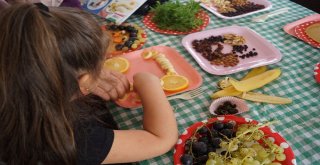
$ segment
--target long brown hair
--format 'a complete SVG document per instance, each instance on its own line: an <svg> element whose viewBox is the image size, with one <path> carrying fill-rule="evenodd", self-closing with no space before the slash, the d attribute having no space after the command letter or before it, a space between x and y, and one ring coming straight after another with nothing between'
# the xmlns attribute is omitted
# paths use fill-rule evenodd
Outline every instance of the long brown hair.
<svg viewBox="0 0 320 165"><path fill-rule="evenodd" d="M86 71L92 73L92 75L98 75L103 57L104 51L107 45L99 27L89 14L76 9L51 8L49 12L43 11L32 4L17 4L0 12L0 119L0 160L8 164L36 164L40 163L45 164L76 164L76 152L73 134L73 122L77 119L77 115L70 102L71 98L79 92L77 77L79 71Z"/></svg>

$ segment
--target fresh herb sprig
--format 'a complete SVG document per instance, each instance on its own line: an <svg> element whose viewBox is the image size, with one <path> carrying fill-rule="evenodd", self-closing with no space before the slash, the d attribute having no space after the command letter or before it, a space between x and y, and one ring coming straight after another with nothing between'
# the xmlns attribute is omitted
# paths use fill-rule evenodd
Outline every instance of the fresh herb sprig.
<svg viewBox="0 0 320 165"><path fill-rule="evenodd" d="M199 3L194 1L195 0L189 0L188 2L184 3L180 2L177 0L175 1L169 1L165 3L161 4L158 2L156 6L150 11L154 13L152 20L155 24L156 24L158 28L165 30L172 30L185 32L195 28L202 24L203 22L202 20L196 17L196 15L200 10L200 5Z"/></svg>

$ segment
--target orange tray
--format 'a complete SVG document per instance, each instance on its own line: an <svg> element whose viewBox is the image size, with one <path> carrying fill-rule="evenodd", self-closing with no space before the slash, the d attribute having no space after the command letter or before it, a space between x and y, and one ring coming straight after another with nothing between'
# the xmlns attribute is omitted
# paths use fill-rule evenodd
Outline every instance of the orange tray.
<svg viewBox="0 0 320 165"><path fill-rule="evenodd" d="M156 46L124 54L121 57L128 59L130 62L130 66L129 70L125 73L129 81L133 83L133 75L139 72L148 72L152 73L160 78L166 74L159 66L156 61L152 60L146 60L141 57L141 53L146 50L155 50L162 53L166 55L166 56L175 68L178 74L186 77L189 81L189 86L185 89L181 91L177 92L165 92L167 96L169 96L184 92L198 88L202 83L202 78L200 74L193 68L191 64L190 64L174 49L170 47L164 46ZM125 98L117 101L116 102L118 105L127 108L136 108L141 106L141 102L138 98L136 93L130 92Z"/></svg>

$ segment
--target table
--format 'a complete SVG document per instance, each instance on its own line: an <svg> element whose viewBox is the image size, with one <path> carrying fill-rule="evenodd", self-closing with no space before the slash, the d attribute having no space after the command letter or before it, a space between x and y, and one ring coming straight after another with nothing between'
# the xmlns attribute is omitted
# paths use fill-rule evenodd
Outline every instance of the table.
<svg viewBox="0 0 320 165"><path fill-rule="evenodd" d="M292 148L296 157L296 163L305 165L310 164L320 164L320 117L320 107L319 103L320 97L320 85L315 83L313 75L313 70L316 63L320 61L320 51L301 41L285 33L282 28L286 24L290 23L309 15L314 14L314 12L288 0L270 0L274 7L270 11L284 7L290 7L290 12L271 19L264 23L254 23L249 20L254 16L249 16L244 18L233 20L224 20L219 18L208 12L212 20L206 30L216 28L233 25L247 26L254 30L273 44L280 50L283 55L283 59L278 63L267 66L270 68L281 68L283 74L275 81L257 91L268 94L287 97L293 99L293 103L286 105L278 105L248 102L250 111L240 116L251 118L260 121L276 119L280 122L272 127L284 137ZM175 110L175 114L178 124L179 132L182 133L185 128L198 121L201 121L210 117L208 107L212 101L210 95L217 90L216 82L224 78L224 76L218 76L209 74L202 70L192 57L184 48L181 43L181 40L184 36L163 35L149 30L143 25L141 16L132 16L128 22L137 24L146 29L148 36L147 42L144 46L144 48L164 43L174 48L183 55L188 62L200 73L203 79L203 83L201 87L207 92L203 95L191 100L186 101L180 100L169 101ZM120 107L113 103L109 103L108 106L121 129L142 129L142 109L130 110ZM156 158L140 162L140 164L173 164L173 149L169 152ZM241 78L248 71L244 71L227 76L237 78ZM260 15L261 13L253 15L255 16Z"/></svg>

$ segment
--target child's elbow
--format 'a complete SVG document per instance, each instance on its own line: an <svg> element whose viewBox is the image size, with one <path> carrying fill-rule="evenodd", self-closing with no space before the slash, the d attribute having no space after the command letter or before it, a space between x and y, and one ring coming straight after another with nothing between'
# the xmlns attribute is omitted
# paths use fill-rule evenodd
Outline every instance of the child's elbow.
<svg viewBox="0 0 320 165"><path fill-rule="evenodd" d="M176 130L175 132L171 132L171 134L167 137L166 138L165 143L163 145L163 152L165 153L174 148L174 147L178 140L178 131Z"/></svg>

